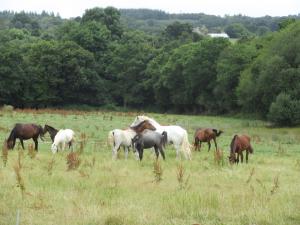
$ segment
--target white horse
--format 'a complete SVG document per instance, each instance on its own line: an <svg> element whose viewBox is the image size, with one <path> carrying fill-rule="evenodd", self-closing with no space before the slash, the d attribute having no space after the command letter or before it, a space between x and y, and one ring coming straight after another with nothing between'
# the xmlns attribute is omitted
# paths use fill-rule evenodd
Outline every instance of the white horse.
<svg viewBox="0 0 300 225"><path fill-rule="evenodd" d="M66 146L67 143L70 149L71 146L73 151L73 148L72 143L74 142L75 138L75 134L73 130L69 129L62 129L58 131L54 138L53 145L52 143L51 149L54 155L60 148L60 150L64 150Z"/></svg>
<svg viewBox="0 0 300 225"><path fill-rule="evenodd" d="M125 157L127 160L129 148L132 146L132 140L137 133L132 129L129 128L125 130L117 129L115 129L109 132L108 137L108 144L109 142L110 146L113 146L112 153L112 158L115 159L116 159L117 155L117 152L121 146L124 148L125 153ZM138 157L138 153L136 152L135 151L136 157Z"/></svg>
<svg viewBox="0 0 300 225"><path fill-rule="evenodd" d="M191 153L190 146L191 146L188 140L188 135L186 130L179 126L175 125L166 126L162 126L157 122L153 119L143 115L144 116L137 116L131 126L137 126L137 125L145 120L147 120L155 127L157 132L161 133L166 130L168 137L168 144L173 144L176 150L177 159L179 156L180 151L184 154L185 158L191 160Z"/></svg>
<svg viewBox="0 0 300 225"><path fill-rule="evenodd" d="M116 160L117 152L121 146L124 148L125 153L125 157L127 160L129 148L132 146L132 140L135 136L136 134L141 133L146 129L153 130L157 129L148 120L144 120L139 123L135 126L133 126L124 130L119 129L115 129L109 132L108 137L108 142L110 146L113 146L112 151L112 158ZM135 152L137 158L138 158L138 154L139 153Z"/></svg>

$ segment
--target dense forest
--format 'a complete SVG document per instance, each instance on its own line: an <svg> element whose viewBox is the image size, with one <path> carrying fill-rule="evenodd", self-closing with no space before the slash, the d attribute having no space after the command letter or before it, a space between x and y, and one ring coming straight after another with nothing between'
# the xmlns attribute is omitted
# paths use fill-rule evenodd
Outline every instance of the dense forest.
<svg viewBox="0 0 300 225"><path fill-rule="evenodd" d="M17 13L6 11L0 12L0 105L7 104L22 108L27 107L37 108L50 107L85 106L112 108L120 107L165 112L218 114L249 114L269 120L278 125L300 125L300 25L299 16L251 18L239 15L221 17L202 14L170 14L155 10L118 10L112 7L87 9L81 17L63 19L52 13L42 12L41 14L21 12ZM211 32L226 32L230 38L211 38L207 34Z"/></svg>

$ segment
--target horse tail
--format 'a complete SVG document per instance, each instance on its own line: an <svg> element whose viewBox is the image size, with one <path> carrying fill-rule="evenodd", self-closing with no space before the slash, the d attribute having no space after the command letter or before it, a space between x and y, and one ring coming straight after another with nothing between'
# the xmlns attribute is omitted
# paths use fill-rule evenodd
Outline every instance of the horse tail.
<svg viewBox="0 0 300 225"><path fill-rule="evenodd" d="M163 147L164 149L166 145L168 140L167 132L165 131L163 131L162 134L163 137L162 138L161 143Z"/></svg>
<svg viewBox="0 0 300 225"><path fill-rule="evenodd" d="M111 147L115 145L114 140L114 131L113 130L108 133L107 144L108 147Z"/></svg>
<svg viewBox="0 0 300 225"><path fill-rule="evenodd" d="M216 135L217 138L219 136L224 132L221 130L218 131L217 129L213 129L213 131Z"/></svg>
<svg viewBox="0 0 300 225"><path fill-rule="evenodd" d="M181 150L184 154L186 159L192 160L191 159L191 146L188 140L188 135L186 131L184 130L185 131L184 134L181 146Z"/></svg>

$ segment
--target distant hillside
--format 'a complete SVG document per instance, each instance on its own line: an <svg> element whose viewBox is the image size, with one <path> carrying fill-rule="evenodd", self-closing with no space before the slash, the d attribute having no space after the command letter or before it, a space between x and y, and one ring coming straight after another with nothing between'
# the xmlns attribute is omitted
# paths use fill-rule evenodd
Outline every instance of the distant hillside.
<svg viewBox="0 0 300 225"><path fill-rule="evenodd" d="M275 17L267 16L256 18L241 15L229 16L222 17L213 15L209 15L202 13L193 13L171 14L165 12L160 10L140 9L120 9L122 22L127 26L132 29L138 29L144 31L148 33L158 33L165 29L167 25L177 21L184 23L190 23L194 27L199 27L202 29L212 33L224 31L229 26L233 24L237 24L242 25L251 33L258 35L262 35L270 31L274 31L278 30L278 23L283 20L289 18L294 18L299 19L300 15L295 15L284 17Z"/></svg>

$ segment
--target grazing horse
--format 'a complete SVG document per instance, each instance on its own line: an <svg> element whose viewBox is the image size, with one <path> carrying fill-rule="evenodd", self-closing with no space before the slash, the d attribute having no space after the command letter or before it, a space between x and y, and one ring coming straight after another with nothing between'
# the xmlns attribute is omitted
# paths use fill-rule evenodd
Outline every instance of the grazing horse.
<svg viewBox="0 0 300 225"><path fill-rule="evenodd" d="M71 146L73 151L73 147L72 145L75 140L75 134L73 130L69 129L60 129L55 136L54 141L51 147L51 149L54 155L59 149L63 151L68 143L69 150Z"/></svg>
<svg viewBox="0 0 300 225"><path fill-rule="evenodd" d="M146 129L151 130L155 130L156 128L147 120L146 120L136 126L128 128L129 129L123 130L119 129L115 129L109 132L108 137L108 142L112 148L112 155L113 159L116 159L117 153L121 145L124 149L125 153L125 157L127 160L129 148L132 146L132 140L136 134L138 134L142 132Z"/></svg>
<svg viewBox="0 0 300 225"><path fill-rule="evenodd" d="M155 127L157 132L161 133L164 131L168 132L167 133L168 137L167 143L169 144L173 144L176 150L177 159L179 156L180 151L184 154L185 158L191 160L191 154L190 145L188 139L188 135L186 130L179 126L174 125L166 126L162 126L157 122L153 119L146 116L137 116L131 126L135 126L145 120L149 120L150 123Z"/></svg>
<svg viewBox="0 0 300 225"><path fill-rule="evenodd" d="M54 140L54 139L56 135L58 132L58 130L53 127L50 126L46 124L44 127L44 133L48 132L52 141L53 144Z"/></svg>
<svg viewBox="0 0 300 225"><path fill-rule="evenodd" d="M38 151L38 137L40 137L42 141L43 140L42 138L44 134L44 130L43 129L40 125L32 124L25 124L17 123L11 131L9 136L7 140L7 145L8 149L13 149L15 145L15 142L17 138L19 139L23 149L24 149L24 147L23 140L27 140L32 138L35 144L35 150Z"/></svg>
<svg viewBox="0 0 300 225"><path fill-rule="evenodd" d="M215 145L215 147L217 152L217 145L216 138L221 135L222 132L223 134L223 131L218 131L217 129L207 128L199 128L195 131L194 138L194 144L195 150L196 150L200 151L202 142L208 142L208 147L209 145L208 151L210 150L211 146L211 145L210 141L213 140Z"/></svg>
<svg viewBox="0 0 300 225"><path fill-rule="evenodd" d="M167 132L165 132L165 131L161 134L155 131L147 130L142 133L136 135L132 140L132 144L137 151L138 152L140 161L142 160L143 156L143 150L146 149L154 147L156 155L156 159L157 158L159 157L159 151L165 161L164 147L167 142Z"/></svg>
<svg viewBox="0 0 300 225"><path fill-rule="evenodd" d="M253 149L250 143L250 137L246 135L235 135L232 140L231 143L230 148L231 148L230 152L229 161L231 163L239 163L239 155L241 159L241 163L243 163L243 153L242 151L246 150L246 163L248 163L248 154L251 153L251 154L253 153ZM237 158L236 156L237 153Z"/></svg>

